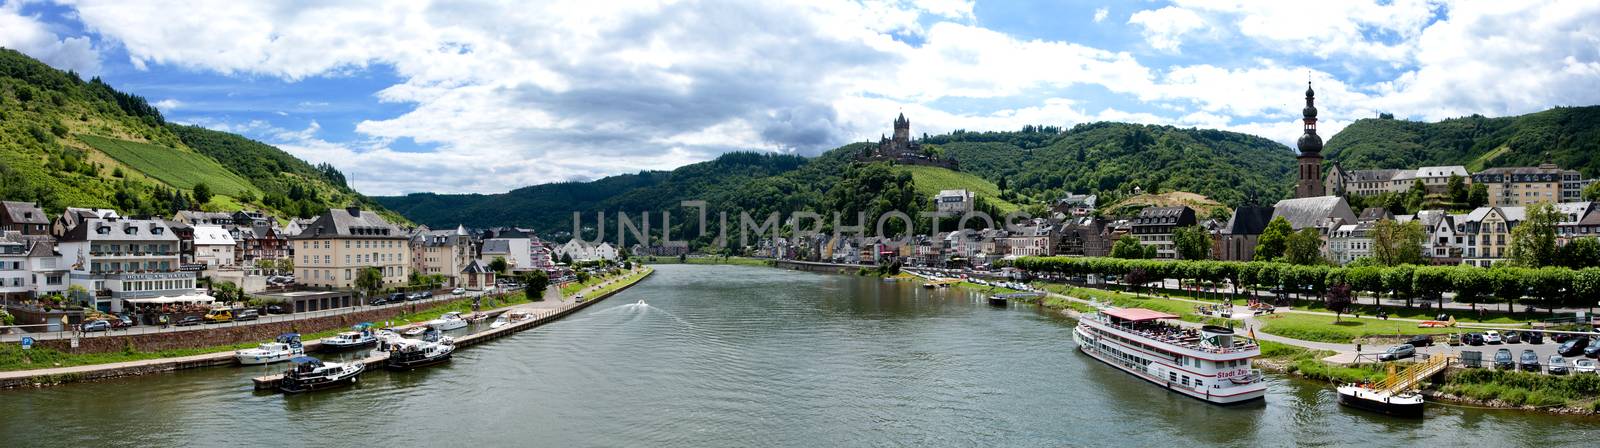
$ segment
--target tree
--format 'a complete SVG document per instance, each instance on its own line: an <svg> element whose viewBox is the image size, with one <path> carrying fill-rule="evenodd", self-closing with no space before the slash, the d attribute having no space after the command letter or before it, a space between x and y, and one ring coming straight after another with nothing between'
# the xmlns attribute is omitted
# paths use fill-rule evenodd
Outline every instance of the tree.
<svg viewBox="0 0 1600 448"><path fill-rule="evenodd" d="M1385 268L1383 271L1383 284L1384 288L1391 292L1393 298L1404 298L1406 301L1406 307L1411 307L1412 303L1414 287L1413 277L1414 267L1410 265L1402 265Z"/></svg>
<svg viewBox="0 0 1600 448"><path fill-rule="evenodd" d="M586 283L591 277L589 273L584 271L579 271L575 273L576 280L580 283Z"/></svg>
<svg viewBox="0 0 1600 448"><path fill-rule="evenodd" d="M1203 227L1197 225L1179 228L1173 231L1172 237L1179 257L1186 260L1202 260L1209 259L1212 246L1210 234Z"/></svg>
<svg viewBox="0 0 1600 448"><path fill-rule="evenodd" d="M1526 207L1525 218L1512 229L1511 236L1510 258L1519 266L1534 268L1552 265L1557 261L1556 227L1560 220L1560 214L1553 205L1547 202L1542 202Z"/></svg>
<svg viewBox="0 0 1600 448"><path fill-rule="evenodd" d="M215 298L225 302L229 302L238 301L242 295L240 290L237 285L230 281L224 281L213 285L212 289L212 293Z"/></svg>
<svg viewBox="0 0 1600 448"><path fill-rule="evenodd" d="M212 197L212 192L209 186L203 182L196 184L193 188L193 195L197 206L207 204Z"/></svg>
<svg viewBox="0 0 1600 448"><path fill-rule="evenodd" d="M1142 259L1146 258L1144 249L1137 239L1131 235L1125 235L1114 243L1111 251L1110 256L1114 258L1129 259Z"/></svg>
<svg viewBox="0 0 1600 448"><path fill-rule="evenodd" d="M549 276L544 270L534 270L523 275L521 280L526 287L525 293L529 300L534 301L541 301L549 284Z"/></svg>
<svg viewBox="0 0 1600 448"><path fill-rule="evenodd" d="M1476 304L1484 302L1493 290L1493 278L1490 271L1473 267L1463 267L1457 266L1450 271L1449 277L1455 296L1455 301L1471 304L1472 308L1476 311Z"/></svg>
<svg viewBox="0 0 1600 448"><path fill-rule="evenodd" d="M366 267L359 271L355 279L355 287L370 296L382 287L383 283L383 274L377 267Z"/></svg>
<svg viewBox="0 0 1600 448"><path fill-rule="evenodd" d="M267 259L263 258L256 261L256 268L264 272L276 272L276 264L275 260L271 259Z"/></svg>
<svg viewBox="0 0 1600 448"><path fill-rule="evenodd" d="M1300 265L1321 264L1324 260L1321 251L1323 242L1319 231L1314 228L1307 228L1295 233L1288 239L1285 257L1289 263Z"/></svg>
<svg viewBox="0 0 1600 448"><path fill-rule="evenodd" d="M504 274L508 268L508 263L503 256L496 256L489 264L489 269L498 274Z"/></svg>
<svg viewBox="0 0 1600 448"><path fill-rule="evenodd" d="M1335 285L1329 289L1326 298L1326 305L1328 309L1336 313L1336 323L1341 320L1341 316L1353 303L1351 290L1351 286L1342 283Z"/></svg>
<svg viewBox="0 0 1600 448"><path fill-rule="evenodd" d="M1374 228L1372 246L1374 258L1381 264L1387 266L1395 266L1405 264L1419 264L1423 262L1422 255L1422 245L1426 237L1426 233L1418 220L1412 220L1402 224L1398 221L1385 219L1378 222Z"/></svg>
<svg viewBox="0 0 1600 448"><path fill-rule="evenodd" d="M570 266L574 262L570 254L563 253L560 258L559 262Z"/></svg>
<svg viewBox="0 0 1600 448"><path fill-rule="evenodd" d="M1405 208L1408 213L1412 211L1421 210L1426 199L1426 187L1421 179L1416 179L1411 187L1407 191L1405 197Z"/></svg>
<svg viewBox="0 0 1600 448"><path fill-rule="evenodd" d="M1582 237L1573 239L1559 249L1557 258L1562 265L1574 269L1579 269L1600 266L1600 240L1595 237Z"/></svg>
<svg viewBox="0 0 1600 448"><path fill-rule="evenodd" d="M278 259L275 263L276 268L281 272L286 272L292 275L293 274L295 265L292 257L285 257L287 258Z"/></svg>
<svg viewBox="0 0 1600 448"><path fill-rule="evenodd" d="M1600 296L1600 267L1590 267L1577 271L1573 276L1573 296L1578 298L1584 302L1580 303L1576 303L1572 305L1588 308L1592 310L1596 304L1596 298Z"/></svg>
<svg viewBox="0 0 1600 448"><path fill-rule="evenodd" d="M1287 250L1288 240L1293 231L1291 224L1285 218L1280 216L1272 219L1259 238L1255 251L1254 260L1261 261L1271 261L1283 256Z"/></svg>
<svg viewBox="0 0 1600 448"><path fill-rule="evenodd" d="M1470 208L1484 207L1489 201L1487 185L1475 182L1469 189L1467 205ZM1594 185L1600 185L1599 183Z"/></svg>
<svg viewBox="0 0 1600 448"><path fill-rule="evenodd" d="M1447 184L1448 191L1451 201L1459 206L1468 203L1470 192L1464 178L1458 175L1452 174L1449 178Z"/></svg>
<svg viewBox="0 0 1600 448"><path fill-rule="evenodd" d="M1582 194L1585 200L1590 201L1600 201L1600 182L1595 182L1584 188Z"/></svg>
<svg viewBox="0 0 1600 448"><path fill-rule="evenodd" d="M1507 312L1511 311L1514 304L1526 294L1527 289L1522 279L1529 274L1520 268L1495 266L1489 270L1494 296L1499 300L1507 304Z"/></svg>
<svg viewBox="0 0 1600 448"><path fill-rule="evenodd" d="M617 250L617 258L620 260L626 260L630 258L630 251L625 247L619 247Z"/></svg>

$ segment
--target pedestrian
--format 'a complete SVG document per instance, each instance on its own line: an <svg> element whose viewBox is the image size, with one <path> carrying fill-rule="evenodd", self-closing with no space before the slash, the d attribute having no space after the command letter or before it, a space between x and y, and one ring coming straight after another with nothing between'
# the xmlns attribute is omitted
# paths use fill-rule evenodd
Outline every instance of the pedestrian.
<svg viewBox="0 0 1600 448"><path fill-rule="evenodd" d="M1358 355L1361 351L1362 347L1362 343L1358 342L1356 344L1356 351Z"/></svg>

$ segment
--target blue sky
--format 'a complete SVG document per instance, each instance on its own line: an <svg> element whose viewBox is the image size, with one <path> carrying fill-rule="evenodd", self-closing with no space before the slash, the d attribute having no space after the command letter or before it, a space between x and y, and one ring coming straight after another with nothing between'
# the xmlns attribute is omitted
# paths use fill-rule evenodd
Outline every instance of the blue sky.
<svg viewBox="0 0 1600 448"><path fill-rule="evenodd" d="M143 0L0 1L0 42L56 66L94 75L158 104L170 120L236 132L280 147L310 161L336 164L366 193L384 195L422 191L495 193L533 184L681 166L737 149L814 154L845 143L877 138L900 111L913 121L913 133L1016 129L1025 124L1063 125L1109 120L1235 130L1290 143L1296 136L1306 79L1315 81L1325 136L1356 120L1387 111L1408 119L1434 120L1477 113L1494 116L1600 102L1600 2L1292 1L967 1L963 0L770 2L708 0L584 2L196 2L180 8Z"/></svg>

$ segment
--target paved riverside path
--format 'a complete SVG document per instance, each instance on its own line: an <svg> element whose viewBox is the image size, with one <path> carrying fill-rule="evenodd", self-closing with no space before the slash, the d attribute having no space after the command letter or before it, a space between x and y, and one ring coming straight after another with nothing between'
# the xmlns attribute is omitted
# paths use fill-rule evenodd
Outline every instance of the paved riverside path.
<svg viewBox="0 0 1600 448"><path fill-rule="evenodd" d="M0 372L0 389L26 385L37 379L69 381L81 379L96 379L222 365L233 365L234 350L225 350L217 352L197 355L62 367L8 371ZM612 284L619 279L614 278L580 290L571 297L560 296L557 286L552 284L545 297L559 297L559 300L546 300L503 307L506 312L516 309L526 310L538 316L544 316L569 306L576 305L576 297L587 297L596 290ZM320 339L305 342L306 351L311 354L320 343ZM624 275L634 275L642 270L637 269ZM458 300L463 297L456 297L452 300Z"/></svg>

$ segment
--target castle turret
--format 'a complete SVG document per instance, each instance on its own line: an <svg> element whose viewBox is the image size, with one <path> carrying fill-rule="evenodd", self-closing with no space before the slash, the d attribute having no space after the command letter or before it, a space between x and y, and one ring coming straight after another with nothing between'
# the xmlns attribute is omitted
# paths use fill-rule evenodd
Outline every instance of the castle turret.
<svg viewBox="0 0 1600 448"><path fill-rule="evenodd" d="M894 135L893 140L896 142L909 142L910 128L910 123L908 119L907 120L902 112L894 122Z"/></svg>

